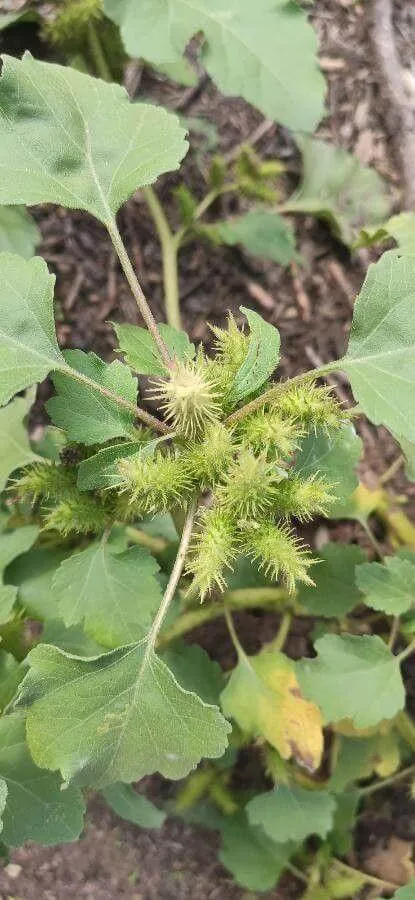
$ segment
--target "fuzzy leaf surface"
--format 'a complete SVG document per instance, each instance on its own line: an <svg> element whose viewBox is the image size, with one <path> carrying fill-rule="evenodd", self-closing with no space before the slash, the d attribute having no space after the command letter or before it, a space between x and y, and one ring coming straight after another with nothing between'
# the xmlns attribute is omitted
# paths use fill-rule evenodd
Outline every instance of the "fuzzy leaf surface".
<svg viewBox="0 0 415 900"><path fill-rule="evenodd" d="M24 420L33 402L33 396L17 397L4 408L0 410L0 492L4 490L10 474L17 469L35 461L40 458L32 450L30 446Z"/></svg>
<svg viewBox="0 0 415 900"><path fill-rule="evenodd" d="M247 805L247 815L251 824L263 828L268 837L278 843L291 840L300 841L313 834L325 838L333 825L333 817L336 806L335 799L326 791L308 790L295 786L280 785L272 791L257 795Z"/></svg>
<svg viewBox="0 0 415 900"><path fill-rule="evenodd" d="M377 263L370 266L361 291L355 303L352 327L347 353L338 365L349 377L354 395L364 412L374 424L383 424L394 433L410 441L415 441L415 420L413 414L413 402L415 379L415 318L413 313L415 301L415 256L402 256L398 251L388 251Z"/></svg>
<svg viewBox="0 0 415 900"><path fill-rule="evenodd" d="M356 467L362 453L362 442L352 425L344 425L336 431L329 434L320 429L315 433L311 432L301 440L299 449L296 454L294 470L305 477L316 475L323 477L333 485L333 493L337 500L330 505L327 518L341 518L342 507L358 485Z"/></svg>
<svg viewBox="0 0 415 900"><path fill-rule="evenodd" d="M104 0L104 12L120 26L123 40L128 53L134 57L143 57L153 63L172 63L180 60L189 41L196 33L203 32L205 41L202 48L201 61L223 94L242 97L262 111L267 116L293 129L313 131L323 114L324 80L317 66L316 54L317 44L316 37L303 12L299 7L276 0L259 0L255 6L248 0L143 0L138 4L133 0Z"/></svg>
<svg viewBox="0 0 415 900"><path fill-rule="evenodd" d="M252 254L285 266L289 264L295 257L296 253L295 238L291 225L281 216L273 212L265 210L252 210L244 215L225 221L216 223L212 226L218 242L231 246L242 245Z"/></svg>
<svg viewBox="0 0 415 900"><path fill-rule="evenodd" d="M250 825L244 812L235 815L224 817L221 824L222 846L219 856L220 861L233 875L237 883L251 891L263 891L270 890L274 887L286 865L295 848L292 843L276 844L267 836L261 828L256 828Z"/></svg>
<svg viewBox="0 0 415 900"><path fill-rule="evenodd" d="M122 436L131 437L134 433L134 417L132 412L116 405L112 400L107 398L87 385L83 385L59 373L54 375L53 380L57 395L51 398L45 405L53 423L65 431L69 440L91 445ZM80 350L71 350L64 353L65 361L72 368L131 403L136 404L137 398L137 382L128 367L116 360L108 365L93 352L87 354Z"/></svg>
<svg viewBox="0 0 415 900"><path fill-rule="evenodd" d="M134 547L118 555L112 553L106 541L102 540L63 561L56 573L53 583L53 592L58 599L59 612L67 627L83 621L86 633L106 647L114 647L132 642L142 637L151 626L152 619L162 599L161 587L155 576L159 569L158 564L148 551L141 547Z"/></svg>
<svg viewBox="0 0 415 900"><path fill-rule="evenodd" d="M166 814L152 803L145 797L137 793L131 785L124 784L120 781L103 789L102 794L104 798L113 811L124 820L131 822L142 828L155 829L161 828L166 818Z"/></svg>
<svg viewBox="0 0 415 900"><path fill-rule="evenodd" d="M26 261L16 255L4 253L0 255L0 404L4 405L12 398L14 394L45 378L53 368L66 368L65 362L57 344L53 316L53 291L55 279L49 272L43 259L36 258Z"/></svg>
<svg viewBox="0 0 415 900"><path fill-rule="evenodd" d="M322 719L320 712L316 706L304 699L300 691L295 673L294 665L284 654L264 648L258 655L249 657L241 655L237 665L232 671L229 681L221 696L222 706L225 716L234 718L242 730L252 736L265 738L270 744L278 750L283 759L293 758L302 766L311 772L317 770L321 762L323 747Z"/></svg>
<svg viewBox="0 0 415 900"><path fill-rule="evenodd" d="M2 839L7 845L14 847L19 846L27 840L33 840L40 844L47 845L76 840L82 830L85 807L81 792L76 788L70 786L65 791L61 791L61 781L55 773L42 771L34 764L27 748L25 737L25 717L20 713L15 713L0 718L0 776L7 785L7 800L3 816L3 826Z"/></svg>
<svg viewBox="0 0 415 900"><path fill-rule="evenodd" d="M5 252L16 253L28 260L34 255L36 247L40 240L40 233L35 222L24 207L16 206L5 206L0 208L0 252Z"/></svg>
<svg viewBox="0 0 415 900"><path fill-rule="evenodd" d="M139 374L165 376L166 370L154 339L148 330L135 325L114 323L113 326L119 342L119 349L128 365ZM187 334L166 324L159 324L159 331L164 340L171 357L184 361L193 359L195 354L195 347L190 341Z"/></svg>
<svg viewBox="0 0 415 900"><path fill-rule="evenodd" d="M362 550L356 545L346 545L334 543L327 543L315 556L318 563L313 569L313 580L315 585L298 585L298 600L311 614L329 617L342 618L363 600L356 585L355 572L355 567L364 561L366 557Z"/></svg>
<svg viewBox="0 0 415 900"><path fill-rule="evenodd" d="M300 185L284 205L284 211L311 214L327 220L338 237L347 245L352 244L356 234L364 224L376 224L383 221L389 212L391 202L388 196L384 182L375 170L362 165L355 155L324 141L309 137L297 135L296 140L302 154L303 166L303 176Z"/></svg>
<svg viewBox="0 0 415 900"><path fill-rule="evenodd" d="M49 202L89 212L105 224L110 223L123 202L138 188L152 183L162 173L177 168L186 151L185 133L176 118L160 107L130 103L125 88L98 80L68 67L39 61L27 54L21 60L5 55L0 83L0 173L0 204L32 204Z"/></svg>
<svg viewBox="0 0 415 900"><path fill-rule="evenodd" d="M42 642L51 644L66 652L77 656L86 657L96 656L102 653L105 649L92 638L88 636L80 624L70 626L66 627L62 619L58 618L48 618L44 626L42 633Z"/></svg>
<svg viewBox="0 0 415 900"><path fill-rule="evenodd" d="M321 708L324 717L327 722L337 722L349 717L357 728L364 728L378 724L381 720L392 718L404 707L405 694L399 667L399 659L392 654L390 650L378 636L361 636L328 634L316 641L315 646L318 656L314 659L303 659L297 665L297 675L303 693Z"/></svg>
<svg viewBox="0 0 415 900"><path fill-rule="evenodd" d="M114 650L93 659L81 659L67 654L49 645L41 644L29 652L28 659L31 668L20 688L20 702L30 706L27 718L28 743L35 762L43 768L60 769L65 780L76 784L103 787L116 781L132 782L158 770L165 778L178 779L185 777L201 759L221 756L226 748L229 726L216 707L204 704L195 694L183 690L165 664L143 642ZM59 724L62 718L66 724L63 730Z"/></svg>
<svg viewBox="0 0 415 900"><path fill-rule="evenodd" d="M236 375L232 389L232 400L238 402L261 387L273 372L278 364L280 356L280 336L278 330L263 319L259 314L245 307L240 307L241 311L247 318L250 330L250 340L247 355Z"/></svg>
<svg viewBox="0 0 415 900"><path fill-rule="evenodd" d="M367 606L380 610L390 615L397 616L409 610L415 602L415 563L397 556L384 558L384 565L376 562L366 563L356 568L356 580L358 586L364 595L364 601Z"/></svg>

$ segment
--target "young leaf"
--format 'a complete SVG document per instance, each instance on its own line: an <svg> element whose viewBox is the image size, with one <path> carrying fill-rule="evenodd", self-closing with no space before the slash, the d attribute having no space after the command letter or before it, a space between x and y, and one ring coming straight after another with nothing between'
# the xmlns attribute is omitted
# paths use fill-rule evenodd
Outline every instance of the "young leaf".
<svg viewBox="0 0 415 900"><path fill-rule="evenodd" d="M331 482L336 499L335 503L330 504L328 518L337 518L341 517L343 505L357 487L358 481L356 473L356 467L362 452L362 442L351 425L345 424L335 432L328 434L321 430L315 433L311 432L301 441L299 450L296 455L294 471L304 477L318 475Z"/></svg>
<svg viewBox="0 0 415 900"><path fill-rule="evenodd" d="M240 96L257 107L267 116L293 129L313 132L323 113L324 79L316 66L316 37L300 7L271 0L259 0L254 6L250 0L227 0L225 12L221 0L198 0L194 3L182 0L142 0L139 5L133 0L104 0L104 12L119 25L127 52L134 57L142 57L153 63L170 63L179 61L190 39L199 32L203 32L205 40L202 51L202 61L210 75L224 94Z"/></svg>
<svg viewBox="0 0 415 900"><path fill-rule="evenodd" d="M113 323L113 327L116 333L119 344L119 349L128 365L136 372L143 375L151 375L166 376L166 371L157 346L152 336L148 330L134 325ZM164 340L170 355L184 361L193 359L195 354L195 346L190 342L186 333L165 324L159 324L159 331Z"/></svg>
<svg viewBox="0 0 415 900"><path fill-rule="evenodd" d="M7 800L3 817L3 826L2 839L7 845L14 847L21 845L27 840L34 840L38 843L48 845L76 840L82 830L85 807L81 792L76 788L70 787L62 791L60 778L54 773L39 770L33 762L27 748L25 738L25 717L20 713L14 713L0 718L0 775L7 786Z"/></svg>
<svg viewBox="0 0 415 900"><path fill-rule="evenodd" d="M295 258L296 252L294 232L291 225L282 217L275 213L268 210L253 210L243 215L226 221L214 223L212 227L215 238L218 242L231 246L241 244L252 254L272 261L285 267Z"/></svg>
<svg viewBox="0 0 415 900"><path fill-rule="evenodd" d="M37 258L25 261L15 254L0 254L0 337L1 341L0 360L2 375L0 390L0 404L4 405L12 398L14 394L45 378L53 368L66 369L65 361L57 345L53 315L53 290L55 279L49 272L43 259Z"/></svg>
<svg viewBox="0 0 415 900"><path fill-rule="evenodd" d="M390 202L384 182L374 169L363 166L354 155L321 140L297 135L296 140L302 153L303 165L303 177L300 185L284 205L284 211L312 214L328 220L335 234L346 244L351 245L356 234L364 224L375 224L384 220L390 210Z"/></svg>
<svg viewBox="0 0 415 900"><path fill-rule="evenodd" d="M217 708L203 703L196 695L182 689L168 668L145 643L120 648L92 659L81 659L67 654L49 645L41 644L31 650L27 658L31 668L20 688L18 703L31 704L27 720L28 743L35 762L43 768L60 769L65 780L81 785L103 787L116 781L132 782L158 770L165 778L178 779L185 777L202 757L220 757L225 749L230 728ZM65 730L55 719L60 708L65 710Z"/></svg>
<svg viewBox="0 0 415 900"><path fill-rule="evenodd" d="M5 207L0 207L0 252L7 252L16 253L27 259L31 258L34 255L36 247L40 240L40 233L34 221L24 207L16 206Z"/></svg>
<svg viewBox="0 0 415 900"><path fill-rule="evenodd" d="M413 314L415 299L415 256L402 256L395 250L384 254L378 262L370 266L360 294L355 303L352 328L347 354L336 366L346 371L349 377L354 395L365 413L374 424L382 424L411 442L415 440L415 420L413 414L413 397L415 381L415 318Z"/></svg>
<svg viewBox="0 0 415 900"><path fill-rule="evenodd" d="M362 599L355 582L355 566L364 561L365 556L359 546L328 543L315 555L318 563L313 569L314 586L300 584L298 590L298 600L311 614L337 618L342 618L356 606L360 603Z"/></svg>
<svg viewBox="0 0 415 900"><path fill-rule="evenodd" d="M238 402L261 387L275 369L279 361L280 337L278 330L267 322L253 310L241 307L241 311L246 316L250 329L250 341L247 356L236 374L232 390L232 400Z"/></svg>
<svg viewBox="0 0 415 900"><path fill-rule="evenodd" d="M356 570L356 583L364 595L364 602L368 606L394 616L400 615L409 610L415 602L415 563L397 556L386 557L383 564L372 562L358 566Z"/></svg>
<svg viewBox="0 0 415 900"><path fill-rule="evenodd" d="M350 718L358 729L378 724L383 719L393 718L404 706L405 694L399 667L399 658L394 656L390 650L378 636L361 636L328 634L316 641L315 646L318 656L314 659L303 659L297 665L297 674L301 688L305 695L320 707L327 722L337 722L345 718Z"/></svg>
<svg viewBox="0 0 415 900"><path fill-rule="evenodd" d="M53 380L57 394L46 403L46 408L53 422L65 431L69 440L90 445L106 441L120 436L131 437L134 433L134 417L132 412L116 405L113 401L98 393L89 386L81 384L59 373L54 375ZM73 369L132 404L136 404L137 396L137 382L128 368L117 360L108 365L95 354L91 352L87 354L79 350L71 350L64 353L65 361Z"/></svg>
<svg viewBox="0 0 415 900"><path fill-rule="evenodd" d="M24 420L33 402L33 397L29 395L25 397L17 397L4 408L0 410L0 492L4 490L10 474L17 469L37 460L39 457L31 450L26 429L24 424Z"/></svg>
<svg viewBox="0 0 415 900"><path fill-rule="evenodd" d="M121 782L117 782L103 789L102 792L103 797L114 812L123 819L137 825L142 828L155 829L161 828L166 818L166 814L155 806L147 799L135 791L131 785L124 784Z"/></svg>
<svg viewBox="0 0 415 900"><path fill-rule="evenodd" d="M100 81L73 69L39 61L27 54L20 60L4 55L0 87L0 168L4 172L0 185L0 203L7 204L25 203L30 205L49 202L87 211L107 225L112 223L115 214L126 199L138 188L152 183L161 173L177 168L186 150L185 133L175 117L160 107L129 103L127 93L122 87Z"/></svg>
<svg viewBox="0 0 415 900"><path fill-rule="evenodd" d="M231 872L238 884L252 891L264 891L271 890L277 882L295 848L292 843L276 844L265 834L261 828L256 828L250 825L245 814L242 812L235 815L224 817L221 824L222 848L219 854L219 858L223 865Z"/></svg>
<svg viewBox="0 0 415 900"><path fill-rule="evenodd" d="M314 834L324 838L331 829L333 822L333 817L336 806L335 800L328 791L306 790L296 786L279 785L275 790L255 796L248 804L246 808L249 821L252 825L260 826L271 839L278 843L289 841L301 841L310 835Z"/></svg>
<svg viewBox="0 0 415 900"><path fill-rule="evenodd" d="M247 657L241 654L237 666L233 670L227 686L221 696L222 706L225 716L234 718L241 729L251 736L261 736L278 750L283 759L294 758L298 764L310 771L315 771L320 766L323 750L322 718L315 705L305 700L301 694L295 674L294 665L284 654L265 648L256 656Z"/></svg>
<svg viewBox="0 0 415 900"><path fill-rule="evenodd" d="M159 567L154 558L143 547L135 547L115 556L104 539L63 561L56 573L53 583L53 592L59 600L59 613L68 627L84 620L85 632L105 647L115 647L141 638L151 626L152 619L162 599L160 584L155 577Z"/></svg>

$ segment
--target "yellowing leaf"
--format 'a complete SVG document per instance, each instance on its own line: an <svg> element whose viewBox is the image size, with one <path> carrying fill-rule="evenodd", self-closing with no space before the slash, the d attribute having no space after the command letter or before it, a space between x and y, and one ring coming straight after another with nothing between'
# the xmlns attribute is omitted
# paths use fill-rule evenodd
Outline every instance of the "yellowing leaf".
<svg viewBox="0 0 415 900"><path fill-rule="evenodd" d="M399 767L401 759L399 739L396 732L390 731L389 733L379 735L374 758L374 769L377 775L381 778L386 778L394 774Z"/></svg>
<svg viewBox="0 0 415 900"><path fill-rule="evenodd" d="M283 654L270 649L266 649L254 657L246 657L241 651L238 664L232 673L228 684L221 696L223 710L225 715L233 717L243 730L252 735L260 735L278 750L283 759L294 758L298 764L312 772L319 768L323 750L322 717L317 707L302 696L291 661Z"/></svg>

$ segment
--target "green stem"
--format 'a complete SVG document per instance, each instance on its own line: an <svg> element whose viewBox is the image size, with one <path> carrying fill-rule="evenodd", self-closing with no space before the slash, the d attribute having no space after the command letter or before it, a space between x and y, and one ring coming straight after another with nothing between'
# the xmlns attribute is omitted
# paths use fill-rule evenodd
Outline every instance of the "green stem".
<svg viewBox="0 0 415 900"><path fill-rule="evenodd" d="M292 616L291 612L287 611L282 616L278 631L276 637L267 645L268 649L272 649L278 652L282 651L290 630L292 622Z"/></svg>
<svg viewBox="0 0 415 900"><path fill-rule="evenodd" d="M133 268L114 218L107 223L107 227L114 247L125 275L140 312L148 329L152 335L167 370L171 370L172 364L168 349L158 329L157 325Z"/></svg>
<svg viewBox="0 0 415 900"><path fill-rule="evenodd" d="M388 647L393 650L397 639L399 635L401 621L400 616L397 615L393 617L391 630L390 631L388 642Z"/></svg>
<svg viewBox="0 0 415 900"><path fill-rule="evenodd" d="M415 773L415 765L413 765L381 781L364 788L359 789L360 796L367 796L393 784L400 780L404 779Z"/></svg>
<svg viewBox="0 0 415 900"><path fill-rule="evenodd" d="M164 552L168 545L168 541L164 538L151 535L140 529L128 525L125 529L125 533L131 542L149 549L152 553L156 555Z"/></svg>
<svg viewBox="0 0 415 900"><path fill-rule="evenodd" d="M292 874L296 878L304 884L308 886L309 880L306 875L302 871L289 861L286 861L284 868Z"/></svg>
<svg viewBox="0 0 415 900"><path fill-rule="evenodd" d="M181 322L179 292L178 271L178 251L180 240L180 232L174 235L170 227L162 207L154 190L149 187L143 190L144 195L157 230L161 245L163 266L164 297L166 317L168 324L180 331L182 326Z"/></svg>
<svg viewBox="0 0 415 900"><path fill-rule="evenodd" d="M227 607L224 607L224 614L229 633L234 647L237 653L239 659L244 659L246 656L245 652L240 642L236 632L231 612Z"/></svg>
<svg viewBox="0 0 415 900"><path fill-rule="evenodd" d="M113 78L104 53L95 24L90 20L88 24L88 32L87 32L89 51L95 67L96 73L101 79L108 82L112 82Z"/></svg>
<svg viewBox="0 0 415 900"><path fill-rule="evenodd" d="M384 555L382 548L376 538L367 522L362 518L360 521L363 528L372 545L376 552L376 553L380 560L383 560Z"/></svg>
<svg viewBox="0 0 415 900"><path fill-rule="evenodd" d="M225 611L223 603L217 603L204 606L186 612L177 619L170 628L161 635L159 641L159 646L165 646L197 627L224 615ZM272 604L288 602L289 596L287 592L279 588L260 588L256 589L242 589L227 593L223 599L229 609L238 609L262 607Z"/></svg>
<svg viewBox="0 0 415 900"><path fill-rule="evenodd" d="M305 372L285 381L278 382L276 385L266 391L261 395L234 412L227 418L225 424L228 426L233 425L259 409L268 403L274 401L283 393L295 385L308 382L320 377L329 372L335 367L335 363L323 367Z"/></svg>
<svg viewBox="0 0 415 900"><path fill-rule="evenodd" d="M394 719L394 723L399 733L410 747L415 751L415 723L409 715L405 712L401 710Z"/></svg>
<svg viewBox="0 0 415 900"><path fill-rule="evenodd" d="M396 658L398 659L400 663L401 663L415 651L415 639L411 641L411 642L402 652L398 654Z"/></svg>
<svg viewBox="0 0 415 900"><path fill-rule="evenodd" d="M169 435L170 430L169 427L146 411L128 401L79 372L68 366L60 369L64 374L85 385L113 402L133 414L135 418L141 421L149 427L162 434Z"/></svg>
<svg viewBox="0 0 415 900"><path fill-rule="evenodd" d="M372 884L377 887L384 888L395 891L400 887L398 885L371 875L350 866L337 858L333 858L333 863L345 872L351 875L361 876L362 880L364 879L368 884Z"/></svg>

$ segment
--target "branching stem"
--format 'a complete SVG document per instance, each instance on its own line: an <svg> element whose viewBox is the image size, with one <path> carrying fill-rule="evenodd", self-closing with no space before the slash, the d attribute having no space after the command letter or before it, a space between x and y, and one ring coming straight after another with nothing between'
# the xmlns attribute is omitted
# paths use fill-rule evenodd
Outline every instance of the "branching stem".
<svg viewBox="0 0 415 900"><path fill-rule="evenodd" d="M311 370L300 374L288 380L279 382L259 396L231 414L226 420L226 425L233 425L255 412L266 404L275 400L283 393L294 385L314 380L332 370L336 364L332 363L318 369Z"/></svg>
<svg viewBox="0 0 415 900"><path fill-rule="evenodd" d="M360 796L367 796L393 784L394 784L398 781L415 774L415 765L413 765L393 775L359 790Z"/></svg>
<svg viewBox="0 0 415 900"><path fill-rule="evenodd" d="M141 287L133 268L120 233L114 219L107 224L108 230L114 247L129 285L138 307L147 327L154 339L167 370L171 369L172 363L168 349L160 333L150 308Z"/></svg>
<svg viewBox="0 0 415 900"><path fill-rule="evenodd" d="M120 407L125 409L146 425L162 435L169 435L170 429L167 425L156 418L146 411L102 386L69 366L61 369L64 374L85 385L115 403Z"/></svg>
<svg viewBox="0 0 415 900"><path fill-rule="evenodd" d="M174 236L163 209L154 190L149 186L143 192L159 236L162 253L165 310L167 323L178 330L182 328L181 321L179 297L178 266L179 232Z"/></svg>

